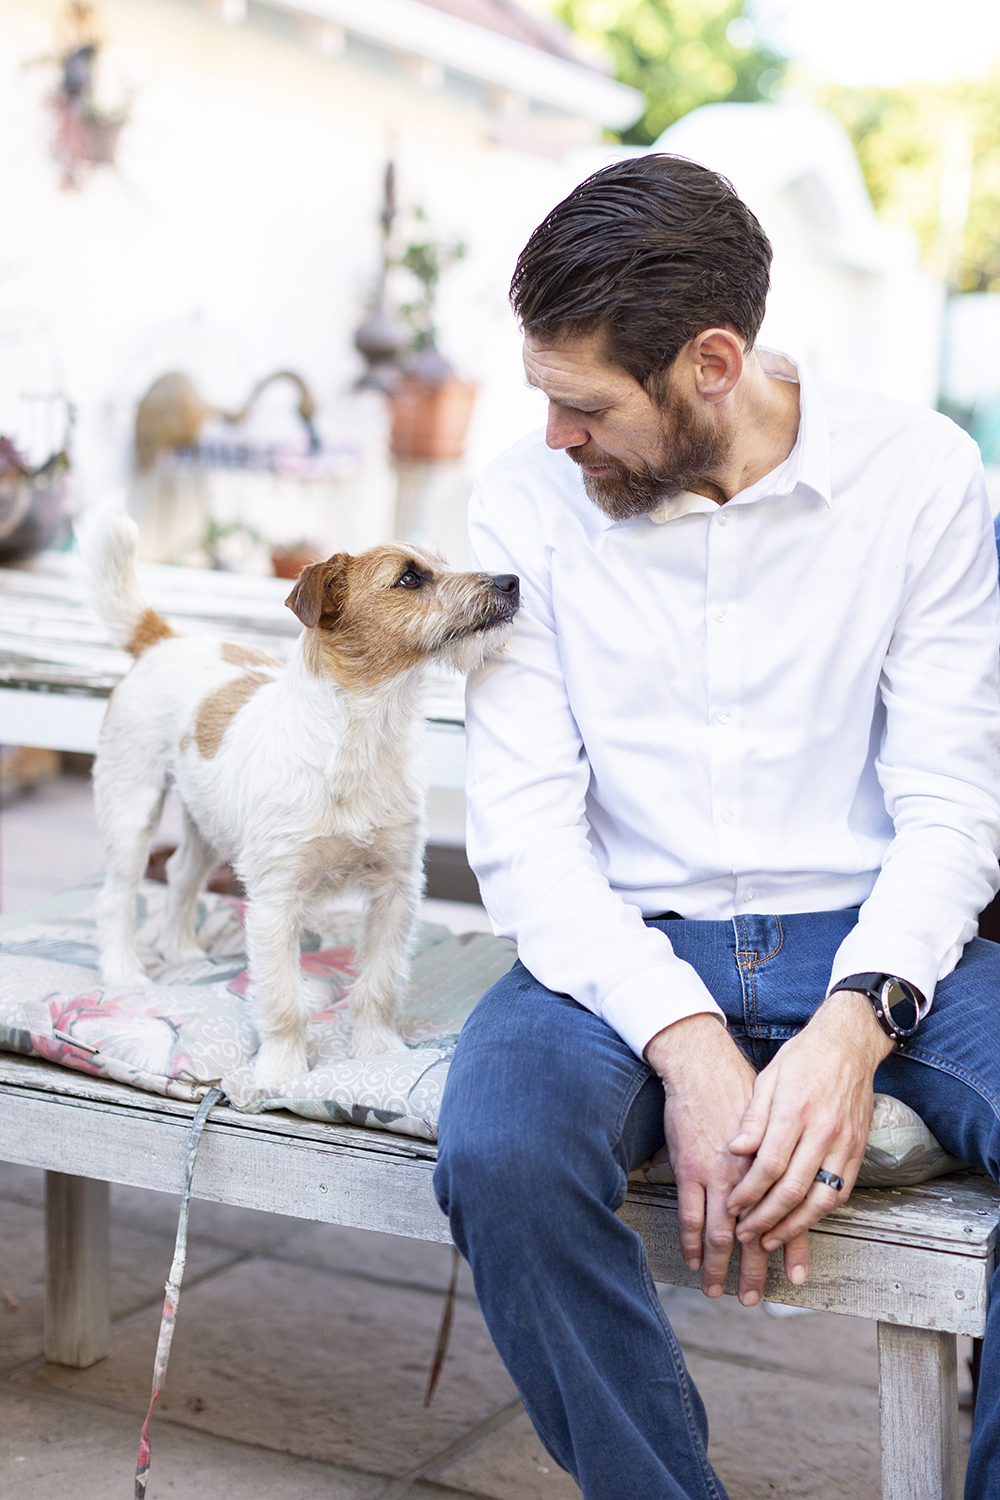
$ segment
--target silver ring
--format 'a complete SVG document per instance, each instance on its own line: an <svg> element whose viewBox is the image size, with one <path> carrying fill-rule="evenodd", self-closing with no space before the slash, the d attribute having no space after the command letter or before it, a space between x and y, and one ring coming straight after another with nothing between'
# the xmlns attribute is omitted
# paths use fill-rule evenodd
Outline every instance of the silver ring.
<svg viewBox="0 0 1000 1500"><path fill-rule="evenodd" d="M826 1169L821 1168L816 1174L814 1180L828 1186L838 1193L843 1190L845 1183L842 1177Z"/></svg>

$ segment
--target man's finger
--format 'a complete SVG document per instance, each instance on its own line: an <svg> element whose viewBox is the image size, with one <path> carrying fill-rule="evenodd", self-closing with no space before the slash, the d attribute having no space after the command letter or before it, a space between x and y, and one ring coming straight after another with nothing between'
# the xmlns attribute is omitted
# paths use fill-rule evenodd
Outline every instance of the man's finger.
<svg viewBox="0 0 1000 1500"><path fill-rule="evenodd" d="M832 1210L847 1200L855 1182L862 1158L858 1156L849 1161L838 1173L844 1180L844 1189L836 1190L825 1184L815 1183L800 1204L762 1236L770 1248L777 1248L780 1243L787 1246Z"/></svg>
<svg viewBox="0 0 1000 1500"><path fill-rule="evenodd" d="M842 1195L826 1185L815 1181L817 1171L820 1165L845 1178L850 1158L846 1149L831 1143L825 1133L811 1132L804 1135L789 1159L786 1169L770 1188L740 1220L739 1235L760 1236L766 1249L774 1249L787 1238L775 1239L773 1230L808 1200L809 1206L792 1232L797 1233L814 1223L840 1201Z"/></svg>
<svg viewBox="0 0 1000 1500"><path fill-rule="evenodd" d="M780 1114L772 1110L766 1132L748 1172L728 1196L727 1209L738 1217L753 1209L785 1175L802 1136L803 1122L798 1115ZM747 1239L760 1232L761 1224L748 1229Z"/></svg>
<svg viewBox="0 0 1000 1500"><path fill-rule="evenodd" d="M741 1121L738 1133L729 1144L730 1153L738 1156L753 1155L759 1150L768 1126L776 1079L776 1075L766 1068L757 1078L752 1096Z"/></svg>
<svg viewBox="0 0 1000 1500"><path fill-rule="evenodd" d="M701 1183L679 1179L678 1184L678 1207L680 1238L683 1258L690 1269L699 1269L702 1263L703 1237L705 1214L705 1192Z"/></svg>
<svg viewBox="0 0 1000 1500"><path fill-rule="evenodd" d="M720 1296L724 1290L730 1261L735 1243L735 1219L726 1210L724 1193L710 1188L707 1193L704 1236L704 1260L702 1270L702 1288L707 1296Z"/></svg>
<svg viewBox="0 0 1000 1500"><path fill-rule="evenodd" d="M758 1239L740 1246L739 1278L738 1293L740 1302L747 1307L755 1306L763 1297L768 1268L768 1254L763 1249Z"/></svg>
<svg viewBox="0 0 1000 1500"><path fill-rule="evenodd" d="M809 1267L809 1247L808 1234L802 1230L784 1244L784 1269L786 1277L793 1285L802 1285L807 1278Z"/></svg>

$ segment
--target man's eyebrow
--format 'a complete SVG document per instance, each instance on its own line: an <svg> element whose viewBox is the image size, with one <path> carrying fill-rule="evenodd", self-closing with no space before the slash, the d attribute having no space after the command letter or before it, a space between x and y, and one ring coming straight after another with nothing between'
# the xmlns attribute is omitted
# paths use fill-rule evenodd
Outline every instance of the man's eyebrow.
<svg viewBox="0 0 1000 1500"><path fill-rule="evenodd" d="M585 407L591 407L595 410L603 409L611 404L611 398L599 395L577 397L561 396L544 391L542 387L526 376L523 382L528 389L540 392L557 405L581 409Z"/></svg>

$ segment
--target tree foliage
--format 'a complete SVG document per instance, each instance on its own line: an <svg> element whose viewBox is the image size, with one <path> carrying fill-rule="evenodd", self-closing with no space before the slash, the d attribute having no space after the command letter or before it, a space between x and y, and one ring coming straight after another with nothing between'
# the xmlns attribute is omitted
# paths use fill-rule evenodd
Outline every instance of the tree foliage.
<svg viewBox="0 0 1000 1500"><path fill-rule="evenodd" d="M619 136L627 144L650 145L671 123L698 106L722 101L752 102L768 96L781 81L784 60L757 41L752 23L745 14L745 0L558 0L554 11L574 32L585 47L610 55L617 79L642 91L648 106L639 121Z"/></svg>
<svg viewBox="0 0 1000 1500"><path fill-rule="evenodd" d="M961 291L1000 291L1000 72L999 68L980 82L939 85L916 83L893 89L851 89L828 86L814 90L818 102L831 109L851 134L874 204L882 217L913 230L920 240L926 266Z"/></svg>

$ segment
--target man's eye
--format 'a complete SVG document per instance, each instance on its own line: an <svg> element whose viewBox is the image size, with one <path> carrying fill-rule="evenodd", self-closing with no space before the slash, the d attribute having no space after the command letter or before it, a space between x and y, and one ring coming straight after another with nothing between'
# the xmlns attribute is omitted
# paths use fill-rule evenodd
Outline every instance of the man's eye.
<svg viewBox="0 0 1000 1500"><path fill-rule="evenodd" d="M423 581L422 577L412 569L407 569L402 573L397 582L397 586L412 589L421 588Z"/></svg>

